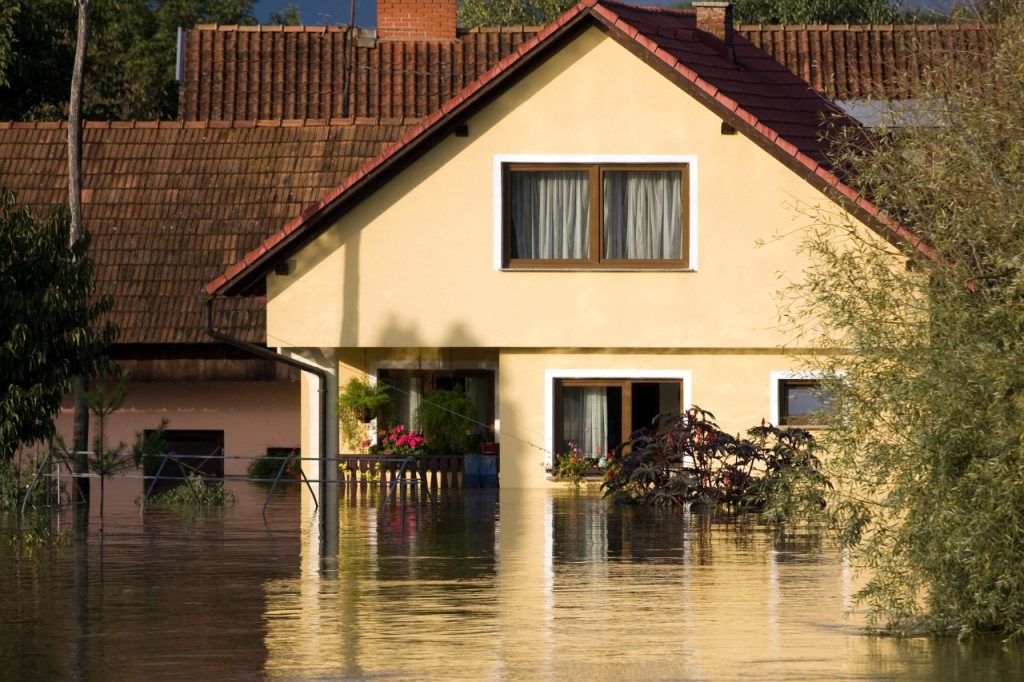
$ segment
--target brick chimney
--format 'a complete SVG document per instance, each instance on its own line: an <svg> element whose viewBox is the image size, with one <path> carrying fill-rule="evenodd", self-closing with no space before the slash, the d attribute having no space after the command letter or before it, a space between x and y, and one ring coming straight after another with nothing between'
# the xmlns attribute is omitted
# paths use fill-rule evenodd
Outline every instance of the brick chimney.
<svg viewBox="0 0 1024 682"><path fill-rule="evenodd" d="M457 0L377 0L377 37L382 40L447 40L454 39L456 35L456 22Z"/></svg>
<svg viewBox="0 0 1024 682"><path fill-rule="evenodd" d="M716 36L728 46L732 47L733 15L733 10L731 2L711 1L698 1L692 3L692 8L695 9L697 29Z"/></svg>

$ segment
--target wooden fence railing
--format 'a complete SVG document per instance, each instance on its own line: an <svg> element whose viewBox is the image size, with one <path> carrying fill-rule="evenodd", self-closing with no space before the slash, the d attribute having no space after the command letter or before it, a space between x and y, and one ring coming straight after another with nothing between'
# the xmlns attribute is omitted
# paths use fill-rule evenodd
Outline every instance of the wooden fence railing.
<svg viewBox="0 0 1024 682"><path fill-rule="evenodd" d="M339 482L348 483L376 483L389 486L400 474L406 479L410 479L418 473L410 466L404 471L400 470L405 459L401 457L349 454L339 455ZM464 487L465 459L463 455L424 455L415 457L420 472L424 472L429 486L433 490Z"/></svg>

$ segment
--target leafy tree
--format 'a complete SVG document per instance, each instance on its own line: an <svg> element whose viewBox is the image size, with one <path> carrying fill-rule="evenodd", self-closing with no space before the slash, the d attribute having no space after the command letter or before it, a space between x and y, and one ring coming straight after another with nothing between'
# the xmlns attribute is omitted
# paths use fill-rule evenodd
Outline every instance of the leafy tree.
<svg viewBox="0 0 1024 682"><path fill-rule="evenodd" d="M458 24L463 27L526 25L543 25L549 23L575 4L574 0L460 0L458 8Z"/></svg>
<svg viewBox="0 0 1024 682"><path fill-rule="evenodd" d="M300 9L295 3L289 3L283 11L270 13L270 22L275 25L286 26L298 26L302 25L302 21Z"/></svg>
<svg viewBox="0 0 1024 682"><path fill-rule="evenodd" d="M891 23L897 18L898 10L889 0L737 0L734 7L734 18L737 23L771 24L836 23L844 24L883 23Z"/></svg>
<svg viewBox="0 0 1024 682"><path fill-rule="evenodd" d="M807 345L826 349L819 369L846 374L833 382L842 410L826 438L830 476L839 491L832 505L837 528L855 563L867 569L869 580L859 595L877 623L904 632L921 629L942 633L991 631L1024 636L1024 336L1024 127L1024 10L1018 4L991 39L995 53L990 64L956 58L932 79L933 93L920 106L936 125L893 129L875 140L861 138L841 155L840 162L852 171L856 187L921 240L926 255L905 239L889 249L841 216L818 213L805 247L814 264L794 289L788 313L802 328Z"/></svg>
<svg viewBox="0 0 1024 682"><path fill-rule="evenodd" d="M177 112L177 85L174 80L177 28L210 22L251 24L253 0L92 0L91 29L83 105L86 119L132 119L173 118ZM0 10L0 77L0 109L0 119L55 120L65 117L75 43L76 5L68 0L6 0Z"/></svg>
<svg viewBox="0 0 1024 682"><path fill-rule="evenodd" d="M109 301L101 300L82 306L80 301L92 299L94 291L92 262L85 256L89 240L86 236L72 248L68 246L68 218L63 214L44 220L38 219L25 208L16 208L13 194L3 192L0 196L0 292L0 360L0 460L9 460L20 446L51 436L54 432L53 418L59 410L62 398L71 391L71 378L79 373L90 374L96 367L103 347L114 339L112 326L100 324L100 317L109 307Z"/></svg>

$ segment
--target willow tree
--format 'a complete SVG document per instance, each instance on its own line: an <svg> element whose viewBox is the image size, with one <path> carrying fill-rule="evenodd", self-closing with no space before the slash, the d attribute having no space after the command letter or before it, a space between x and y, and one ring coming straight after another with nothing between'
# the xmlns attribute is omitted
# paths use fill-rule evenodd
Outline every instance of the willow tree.
<svg viewBox="0 0 1024 682"><path fill-rule="evenodd" d="M812 345L826 349L816 364L836 377L831 383L842 408L826 438L829 475L839 490L831 505L839 535L868 580L858 596L869 608L874 625L904 632L969 633L991 631L1014 636L1024 635L1024 185L1024 9L1009 2L1012 9L990 36L992 55L959 55L930 76L931 93L919 102L912 123L848 145L838 159L860 191L921 241L897 240L890 247L835 215L818 214L804 246L813 263L802 283L795 285L787 313Z"/></svg>

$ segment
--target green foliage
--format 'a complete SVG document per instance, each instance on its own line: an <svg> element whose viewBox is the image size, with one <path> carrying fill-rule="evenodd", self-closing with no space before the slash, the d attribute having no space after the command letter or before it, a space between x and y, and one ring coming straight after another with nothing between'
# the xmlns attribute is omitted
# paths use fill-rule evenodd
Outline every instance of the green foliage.
<svg viewBox="0 0 1024 682"><path fill-rule="evenodd" d="M900 10L889 0L737 0L734 6L734 19L736 23L771 24L819 24L823 23L842 24L891 23L897 19Z"/></svg>
<svg viewBox="0 0 1024 682"><path fill-rule="evenodd" d="M341 426L341 439L349 448L361 452L365 451L367 444L364 440L365 430L364 424L376 417L386 417L391 404L390 388L382 382L372 385L366 377L352 377L340 391L338 402L339 419Z"/></svg>
<svg viewBox="0 0 1024 682"><path fill-rule="evenodd" d="M174 78L178 26L188 28L200 23L254 23L251 14L253 0L91 0L91 27L83 99L84 116L88 119L148 119L176 117L178 105L177 85ZM75 3L70 0L4 0L0 9L0 119L52 120L65 118L75 44L77 14Z"/></svg>
<svg viewBox="0 0 1024 682"><path fill-rule="evenodd" d="M554 459L552 472L557 479L568 482L575 488L579 488L586 470L598 467L598 459L585 456L579 446L574 443L569 443L569 448L567 452L557 454Z"/></svg>
<svg viewBox="0 0 1024 682"><path fill-rule="evenodd" d="M27 494L37 462L32 461L29 466L22 468L14 460L0 460L0 512L19 512ZM32 496L27 505L30 509L38 508L47 505L47 493L45 484L41 481L32 491Z"/></svg>
<svg viewBox="0 0 1024 682"><path fill-rule="evenodd" d="M442 390L434 391L421 402L417 411L417 425L421 429L431 451L446 454L466 454L479 444L479 437L475 432L476 409L472 400L460 387L453 390Z"/></svg>
<svg viewBox="0 0 1024 682"><path fill-rule="evenodd" d="M270 13L270 23L275 25L288 26L297 26L302 25L301 15L299 6L293 3L289 3L283 11Z"/></svg>
<svg viewBox="0 0 1024 682"><path fill-rule="evenodd" d="M839 159L858 188L927 245L931 258L915 250L912 239L889 249L839 214L811 212L815 225L803 244L813 263L793 292L787 313L803 332L805 346L823 348L819 369L847 373L833 386L843 410L827 439L829 468L839 490L831 507L838 532L856 564L867 569L870 579L858 596L870 609L874 623L900 632L968 633L989 631L1024 636L1024 381L1024 126L1024 12L1019 5L992 36L994 59L985 65L961 58L932 78L932 95L922 104L939 126L890 130L877 139L856 139Z"/></svg>
<svg viewBox="0 0 1024 682"><path fill-rule="evenodd" d="M605 494L617 500L643 504L723 506L735 511L770 511L772 519L783 520L810 515L823 507L825 491L832 485L821 473L813 436L803 429L780 429L766 423L748 430L746 438L733 437L719 428L712 414L695 406L679 416L660 416L653 425L616 449L604 484Z"/></svg>
<svg viewBox="0 0 1024 682"><path fill-rule="evenodd" d="M93 264L87 257L88 236L70 249L68 245L69 226L65 213L46 220L37 219L27 208L15 208L13 195L0 192L0 310L0 420L0 459L9 460L20 446L50 437L54 432L53 420L59 409L63 396L71 392L73 377L77 374L90 374L95 370L104 347L113 340L114 331L110 324L100 324L101 315L111 306L109 300L96 300L94 295Z"/></svg>
<svg viewBox="0 0 1024 682"><path fill-rule="evenodd" d="M458 7L458 26L465 27L528 25L536 26L548 24L576 3L571 0L460 0Z"/></svg>
<svg viewBox="0 0 1024 682"><path fill-rule="evenodd" d="M228 506L235 503L237 496L221 481L207 481L199 474L189 474L184 482L165 492L153 496L146 503L148 507L163 508L173 508L177 507L194 508L212 508Z"/></svg>
<svg viewBox="0 0 1024 682"><path fill-rule="evenodd" d="M269 454L252 461L247 468L247 476L252 479L263 479L262 483L267 482L276 478L281 469L282 464L288 459L288 455L276 454ZM285 471L281 474L283 478L292 478L297 479L301 477L301 461L295 457L288 465Z"/></svg>

